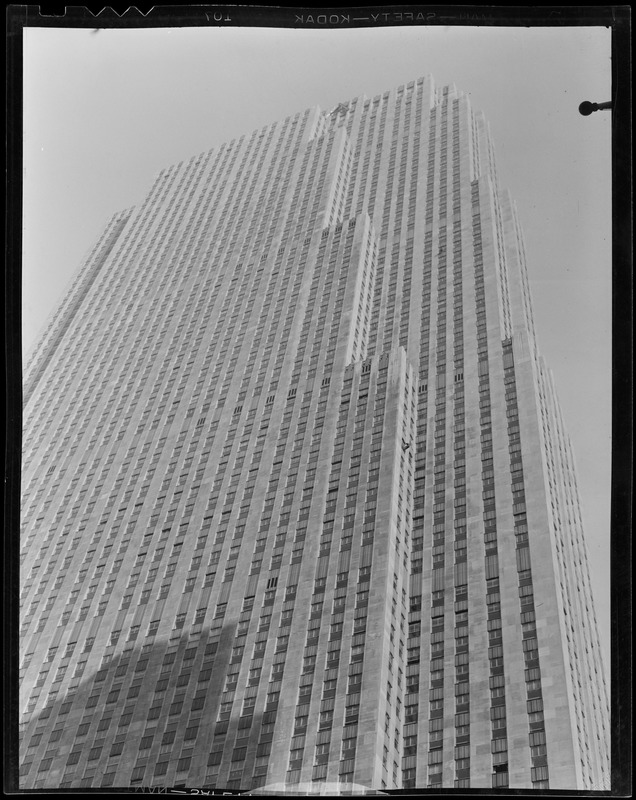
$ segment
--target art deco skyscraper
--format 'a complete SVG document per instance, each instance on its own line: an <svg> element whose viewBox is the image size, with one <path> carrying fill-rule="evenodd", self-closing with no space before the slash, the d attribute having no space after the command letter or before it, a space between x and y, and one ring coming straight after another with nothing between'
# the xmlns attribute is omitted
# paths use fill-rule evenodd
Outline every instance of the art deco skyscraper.
<svg viewBox="0 0 636 800"><path fill-rule="evenodd" d="M256 788L269 784L335 781L382 787L607 788L609 780L609 735L606 698L571 452L548 372L536 348L521 232L512 202L499 188L487 123L457 90L420 79L371 99L359 97L324 113L315 107L162 171L141 205L113 216L37 347L25 377L22 658L23 694L22 786L27 787L166 786Z"/></svg>

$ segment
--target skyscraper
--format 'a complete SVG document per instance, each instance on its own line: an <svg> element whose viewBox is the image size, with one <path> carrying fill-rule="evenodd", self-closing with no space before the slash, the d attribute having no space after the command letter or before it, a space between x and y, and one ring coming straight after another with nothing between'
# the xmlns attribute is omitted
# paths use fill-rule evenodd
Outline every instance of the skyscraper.
<svg viewBox="0 0 636 800"><path fill-rule="evenodd" d="M312 108L162 171L141 205L113 216L36 349L25 376L22 659L23 787L168 786L255 788L270 784L333 781L383 788L415 787L606 788L610 779L607 705L572 458L550 376L537 350L521 232L512 201L499 187L488 126L462 93L423 78L374 97L343 102L327 113Z"/></svg>

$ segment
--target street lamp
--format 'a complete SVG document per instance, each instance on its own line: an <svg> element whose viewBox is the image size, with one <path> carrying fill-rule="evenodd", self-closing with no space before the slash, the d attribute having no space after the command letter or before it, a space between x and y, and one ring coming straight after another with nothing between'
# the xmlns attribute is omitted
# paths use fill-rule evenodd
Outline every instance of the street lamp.
<svg viewBox="0 0 636 800"><path fill-rule="evenodd" d="M611 101L600 103L593 103L589 101L583 101L579 106L579 111L581 115L588 116L597 110L608 109L612 109L612 103Z"/></svg>

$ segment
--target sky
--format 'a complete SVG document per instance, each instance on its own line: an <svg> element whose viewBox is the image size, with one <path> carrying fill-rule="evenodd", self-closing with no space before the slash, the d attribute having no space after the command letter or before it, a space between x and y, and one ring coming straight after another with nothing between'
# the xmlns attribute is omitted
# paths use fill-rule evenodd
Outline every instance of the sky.
<svg viewBox="0 0 636 800"><path fill-rule="evenodd" d="M610 30L600 27L521 28L396 26L350 30L309 30L274 28L179 28L132 30L24 29L24 89L23 350L28 353L111 214L142 201L159 170L313 105L329 110L339 102L363 94L370 97L429 73L439 86L454 82L488 118L495 145L500 186L509 189L516 202L524 232L539 347L553 373L576 457L593 586L605 662L609 670L609 537L611 442L611 121L608 111L582 118L577 109L582 100L600 102L611 99Z"/></svg>

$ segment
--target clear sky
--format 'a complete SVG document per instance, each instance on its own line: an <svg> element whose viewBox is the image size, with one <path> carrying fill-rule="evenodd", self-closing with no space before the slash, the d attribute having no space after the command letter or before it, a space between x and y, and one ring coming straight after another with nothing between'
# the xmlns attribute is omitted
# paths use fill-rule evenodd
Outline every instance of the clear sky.
<svg viewBox="0 0 636 800"><path fill-rule="evenodd" d="M428 73L441 85L452 83L469 95L474 108L485 111L494 138L500 183L516 199L525 236L539 345L553 373L576 455L595 599L606 663L609 667L609 530L611 399L611 123L609 112L598 112L586 118L577 113L581 100L610 100L610 31L601 27L523 28L405 26L351 30L313 30L254 28L181 28L146 30L82 30L29 28L25 29L23 343L27 353L111 213L141 202L158 170L315 104L327 110L342 101L364 93L369 97Z"/></svg>

